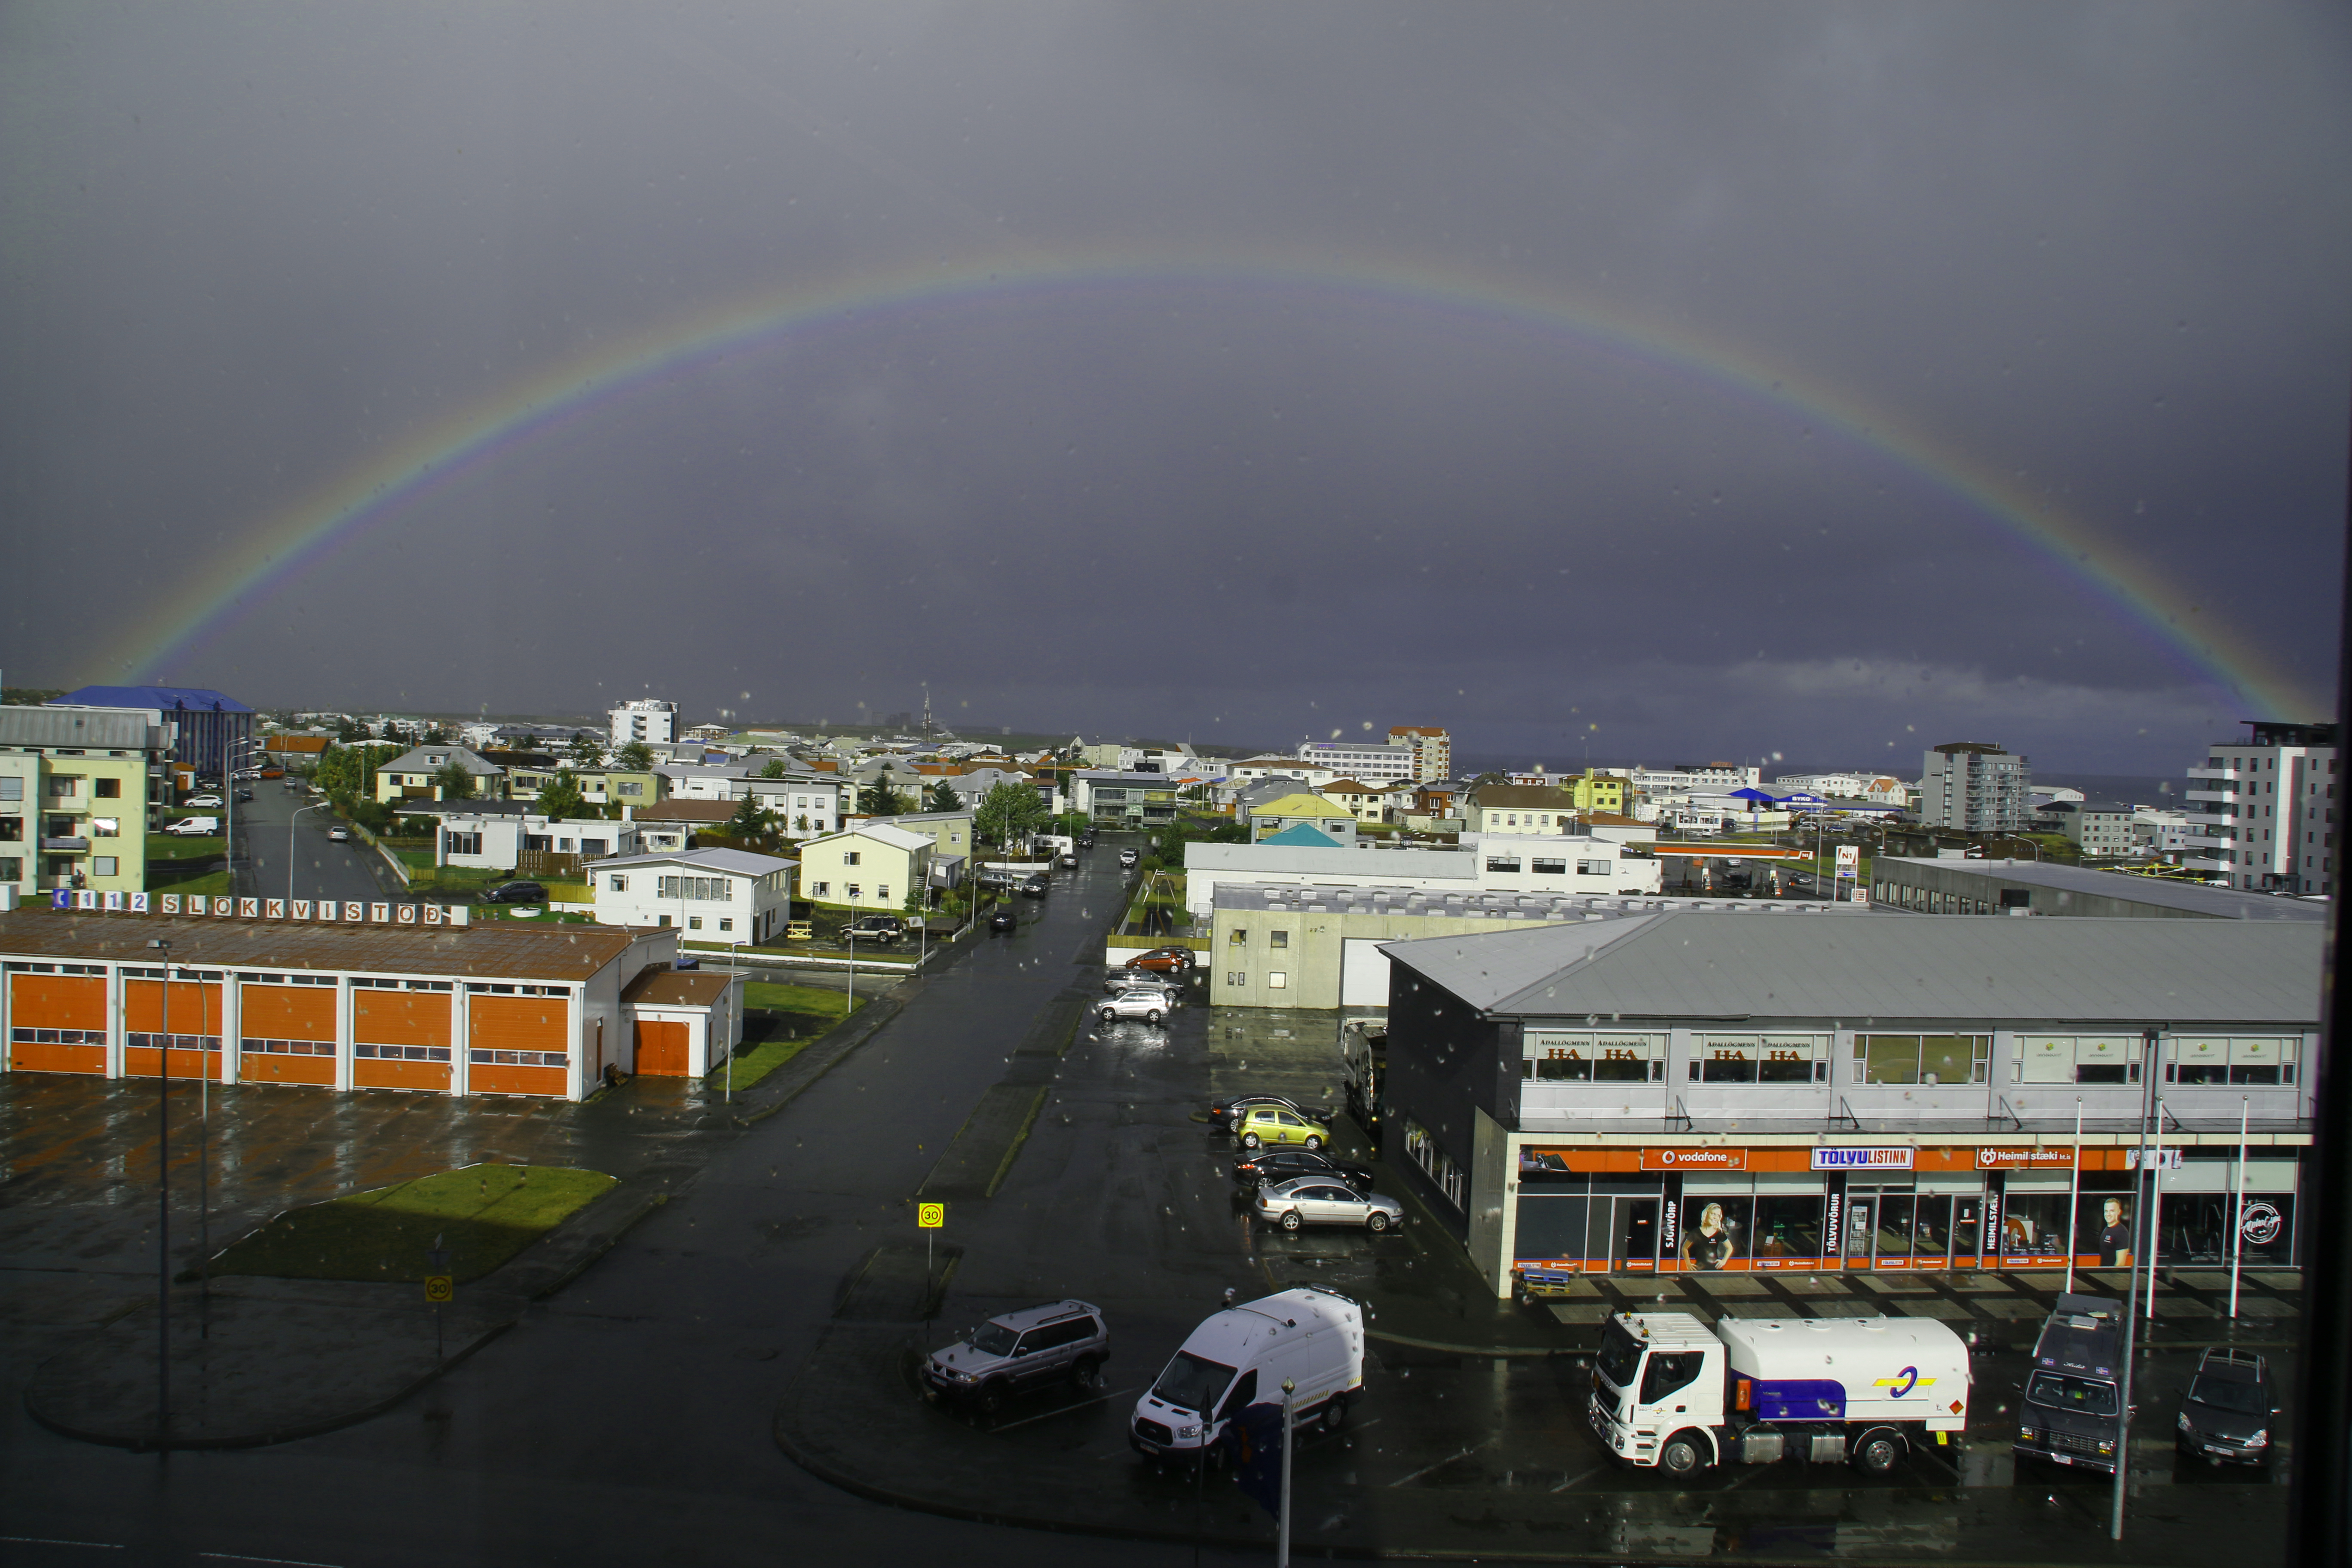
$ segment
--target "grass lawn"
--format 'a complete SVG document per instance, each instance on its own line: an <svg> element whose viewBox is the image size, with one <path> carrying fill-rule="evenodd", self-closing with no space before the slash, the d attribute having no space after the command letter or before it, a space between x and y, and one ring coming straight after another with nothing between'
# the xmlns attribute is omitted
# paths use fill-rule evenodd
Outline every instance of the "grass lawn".
<svg viewBox="0 0 2352 1568"><path fill-rule="evenodd" d="M463 1283L487 1274L616 1183L616 1178L592 1171L496 1163L469 1166L288 1211L219 1255L211 1266L213 1274L420 1283L429 1271L427 1255L437 1236L450 1255L448 1271Z"/></svg>
<svg viewBox="0 0 2352 1568"><path fill-rule="evenodd" d="M200 859L218 857L226 853L226 838L218 836L191 837L158 833L147 835L146 855L150 863L163 860Z"/></svg>
<svg viewBox="0 0 2352 1568"><path fill-rule="evenodd" d="M824 987L747 981L745 988L745 1009L798 1014L824 1019L829 1025L847 1016L849 1009L845 993ZM857 1005L862 1007L867 999L860 998Z"/></svg>
<svg viewBox="0 0 2352 1568"><path fill-rule="evenodd" d="M225 869L194 877L173 878L159 878L152 873L148 879L150 892L166 891L177 894L204 895L224 895L232 892L228 872Z"/></svg>
<svg viewBox="0 0 2352 1568"><path fill-rule="evenodd" d="M730 1088L738 1092L748 1089L799 1054L819 1030L809 1030L797 1038L772 1037L741 1050L733 1066ZM727 1067L722 1063L719 1070L708 1076L705 1081L708 1087L717 1087L729 1081Z"/></svg>

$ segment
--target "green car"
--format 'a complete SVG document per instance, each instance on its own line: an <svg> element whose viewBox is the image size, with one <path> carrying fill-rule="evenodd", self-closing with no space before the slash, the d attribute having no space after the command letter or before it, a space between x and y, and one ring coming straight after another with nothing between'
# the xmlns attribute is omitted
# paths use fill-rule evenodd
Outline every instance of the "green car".
<svg viewBox="0 0 2352 1568"><path fill-rule="evenodd" d="M1329 1142L1329 1126L1297 1111L1276 1106L1263 1104L1250 1107L1234 1125L1234 1133L1244 1149L1255 1150L1262 1146L1297 1146L1318 1151Z"/></svg>

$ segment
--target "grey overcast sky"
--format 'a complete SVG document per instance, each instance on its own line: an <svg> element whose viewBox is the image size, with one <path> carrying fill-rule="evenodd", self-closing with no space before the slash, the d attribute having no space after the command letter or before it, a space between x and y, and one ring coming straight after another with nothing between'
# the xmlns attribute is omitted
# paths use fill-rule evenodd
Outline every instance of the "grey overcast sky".
<svg viewBox="0 0 2352 1568"><path fill-rule="evenodd" d="M1561 763L1735 757L1915 769L1926 743L2000 740L2052 768L2172 773L2243 716L2312 718L2331 700L2352 373L2352 28L2344 5L2110 4L1407 5L468 4L10 5L0 12L0 507L8 566L0 664L10 684L172 679L268 705L560 712L651 691L708 716L845 721L934 700L950 721L1264 742L1436 721L1467 752ZM774 324L597 390L625 359L764 319Z"/></svg>

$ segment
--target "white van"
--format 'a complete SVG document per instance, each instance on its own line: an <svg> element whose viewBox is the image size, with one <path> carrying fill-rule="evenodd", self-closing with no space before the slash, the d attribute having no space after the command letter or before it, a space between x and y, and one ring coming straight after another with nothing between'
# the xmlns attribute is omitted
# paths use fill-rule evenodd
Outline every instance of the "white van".
<svg viewBox="0 0 2352 1568"><path fill-rule="evenodd" d="M189 816L163 827L163 832L172 835L187 837L217 836L220 830L218 816Z"/></svg>
<svg viewBox="0 0 2352 1568"><path fill-rule="evenodd" d="M1280 1403L1283 1381L1293 1382L1293 1415L1302 1429L1313 1422L1330 1431L1344 1424L1350 1401L1361 1393L1365 1313L1353 1299L1310 1284L1219 1311L1206 1320L1190 1335L1151 1389L1137 1401L1130 1426L1130 1446L1148 1458L1197 1458L1207 1448L1213 1463L1222 1450L1213 1448L1227 1422L1254 1403Z"/></svg>

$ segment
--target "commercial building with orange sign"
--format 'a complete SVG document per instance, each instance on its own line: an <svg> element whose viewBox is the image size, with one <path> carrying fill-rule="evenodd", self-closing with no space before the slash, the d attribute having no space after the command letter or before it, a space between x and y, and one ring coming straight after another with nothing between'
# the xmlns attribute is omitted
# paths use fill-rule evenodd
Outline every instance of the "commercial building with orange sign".
<svg viewBox="0 0 2352 1568"><path fill-rule="evenodd" d="M168 914L144 895L152 910L21 908L0 911L0 1030L6 1070L310 1086L323 1089L583 1099L612 1068L685 1072L688 1055L667 1049L681 1025L692 1024L692 1066L719 1063L740 1039L740 984L647 989L646 976L671 969L677 958L677 931L454 921L432 906L185 898ZM658 1016L639 1019L633 996L659 995Z"/></svg>
<svg viewBox="0 0 2352 1568"><path fill-rule="evenodd" d="M1877 916L1826 921L1757 910L1643 912L1612 920L1391 942L1382 1139L1498 1293L1542 1291L1586 1272L1932 1270L2113 1265L2153 1248L2163 1265L2227 1263L2234 1220L2247 1261L2292 1268L2302 1257L2294 1207L2310 1137L2321 966L2320 927L2305 922ZM2157 1127L2146 1172L2139 1163L2142 1122Z"/></svg>

